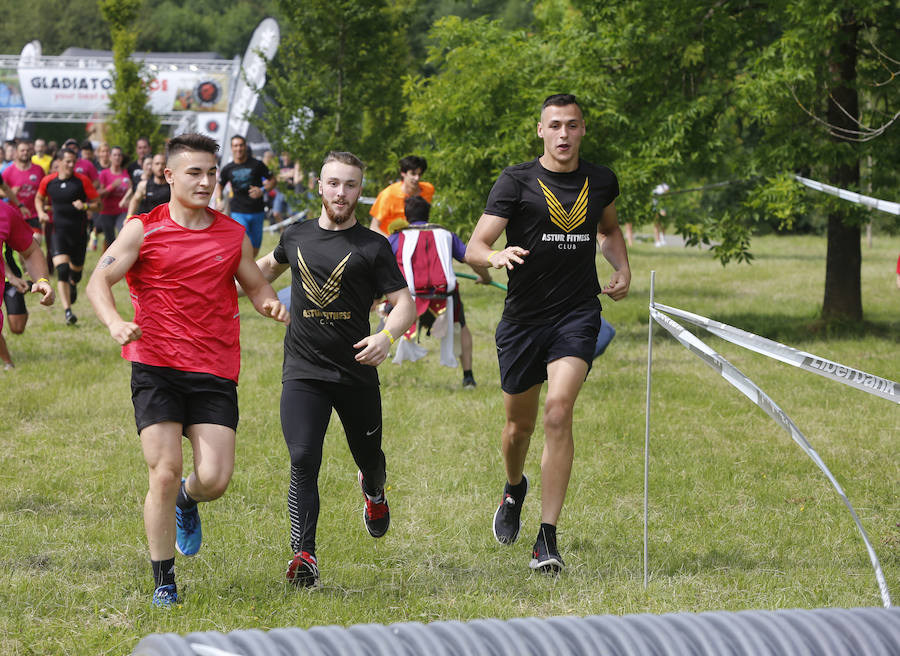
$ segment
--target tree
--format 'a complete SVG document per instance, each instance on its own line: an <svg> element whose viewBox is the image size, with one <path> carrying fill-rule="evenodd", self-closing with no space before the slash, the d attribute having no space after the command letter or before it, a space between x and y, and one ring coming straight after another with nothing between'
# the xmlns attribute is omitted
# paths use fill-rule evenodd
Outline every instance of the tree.
<svg viewBox="0 0 900 656"><path fill-rule="evenodd" d="M150 109L147 87L149 78L141 72L141 65L130 58L136 41L133 25L140 6L140 0L99 0L99 7L104 18L110 26L113 44L114 72L114 91L110 94L109 103L114 113L109 122L109 138L112 143L121 144L125 147L132 147L139 137L148 137L155 148L161 143L160 122Z"/></svg>
<svg viewBox="0 0 900 656"><path fill-rule="evenodd" d="M350 150L368 164L367 177L371 193L396 172L396 160L404 147L402 77L408 66L406 43L403 38L406 16L402 11L383 0L312 0L301 3L281 0L280 8L286 22L279 51L269 71L265 120L256 123L276 148L287 151L308 169L317 167L329 150Z"/></svg>

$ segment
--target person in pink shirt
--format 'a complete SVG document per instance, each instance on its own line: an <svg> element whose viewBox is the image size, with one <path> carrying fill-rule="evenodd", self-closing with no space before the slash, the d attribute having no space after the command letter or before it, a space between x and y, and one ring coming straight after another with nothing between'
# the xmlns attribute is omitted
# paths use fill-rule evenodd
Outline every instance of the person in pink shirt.
<svg viewBox="0 0 900 656"><path fill-rule="evenodd" d="M122 202L131 187L131 177L124 168L124 154L122 149L116 145L111 151L109 168L102 170L99 175L100 186L98 191L102 201L100 213L95 220L95 227L104 234L104 251L109 247L124 223L126 211L122 206Z"/></svg>
<svg viewBox="0 0 900 656"><path fill-rule="evenodd" d="M34 238L33 233L18 210L7 203L0 202L0 252L4 244L8 244L22 255L26 269L31 277L37 281L31 285L31 292L42 294L41 304L46 305L53 304L54 296L53 289L48 279L47 263L37 242ZM4 338L2 334L4 319L2 311L0 311L0 358L4 363L4 369L8 370L14 366ZM5 278L5 264L4 259L0 257L0 281Z"/></svg>
<svg viewBox="0 0 900 656"><path fill-rule="evenodd" d="M16 143L16 153L14 163L3 171L2 178L6 185L14 191L19 203L19 208L27 223L35 234L42 235L41 225L35 207L35 197L44 173L43 169L31 161L31 144L27 141L21 140Z"/></svg>

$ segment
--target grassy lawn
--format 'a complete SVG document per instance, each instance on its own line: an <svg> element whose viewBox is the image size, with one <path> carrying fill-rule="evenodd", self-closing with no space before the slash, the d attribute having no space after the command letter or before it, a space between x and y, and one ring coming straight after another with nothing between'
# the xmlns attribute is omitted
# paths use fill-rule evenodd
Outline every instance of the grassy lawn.
<svg viewBox="0 0 900 656"><path fill-rule="evenodd" d="M128 366L83 299L76 304L77 327L65 327L60 306L46 310L29 298L31 316L25 336L5 336L18 367L0 377L0 654L126 654L147 633L498 617L881 605L872 569L849 513L820 471L777 425L693 355L657 328L653 364L649 588L642 588L643 447L649 271L656 270L656 299L895 381L900 379L900 294L893 274L900 238L877 237L873 249L863 246L864 326L825 328L816 319L823 295L825 240L817 237L763 237L754 242L755 263L724 268L703 252L638 242L631 252L634 280L627 300L606 304L606 316L619 332L604 356L597 360L575 410L576 460L558 537L569 569L558 579L531 574L526 564L539 521L539 468L542 433L538 427L526 466L534 488L524 506L522 538L512 548L495 544L489 525L504 482L499 440L503 411L492 335L502 308L503 292L461 281L467 316L475 337L477 390L461 390L461 373L438 366L438 343L426 339L430 354L422 362L380 366L392 528L385 538L374 542L364 531L355 469L336 417L328 431L320 482L322 501L318 548L323 587L310 592L286 585L283 573L290 555L286 503L289 467L278 416L282 330L242 301L241 417L234 480L223 499L201 507L205 545L194 559L176 559L182 606L163 613L149 606L152 584L141 515L147 475L134 429ZM761 386L796 422L845 489L872 541L896 601L900 598L900 416L897 405L755 354L701 332L699 336ZM119 306L127 304L127 289L119 285ZM268 235L264 253L276 242Z"/></svg>

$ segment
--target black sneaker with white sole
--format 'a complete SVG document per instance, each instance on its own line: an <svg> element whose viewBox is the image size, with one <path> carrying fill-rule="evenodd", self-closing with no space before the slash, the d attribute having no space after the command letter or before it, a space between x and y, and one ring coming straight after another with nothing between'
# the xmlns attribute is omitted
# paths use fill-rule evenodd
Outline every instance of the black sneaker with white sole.
<svg viewBox="0 0 900 656"><path fill-rule="evenodd" d="M553 574L559 573L564 569L565 565L559 553L557 545L555 531L550 531L546 530L542 527L532 551L532 559L529 565L532 570L542 571L542 573Z"/></svg>
<svg viewBox="0 0 900 656"><path fill-rule="evenodd" d="M523 480L525 484L525 490L519 499L511 493L509 483L505 483L502 499L494 515L492 529L494 537L500 544L511 545L517 540L521 527L521 510L528 488L528 478L523 473Z"/></svg>

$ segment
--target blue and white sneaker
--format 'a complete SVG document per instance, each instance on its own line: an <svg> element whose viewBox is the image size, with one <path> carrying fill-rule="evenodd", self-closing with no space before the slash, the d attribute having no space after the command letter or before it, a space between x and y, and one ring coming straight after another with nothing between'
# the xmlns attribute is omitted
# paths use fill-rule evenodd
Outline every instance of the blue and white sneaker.
<svg viewBox="0 0 900 656"><path fill-rule="evenodd" d="M179 602L176 585L172 584L157 587L153 595L152 604L157 607L162 608L168 608L178 604Z"/></svg>
<svg viewBox="0 0 900 656"><path fill-rule="evenodd" d="M176 506L176 547L179 553L185 556L194 556L200 549L202 542L201 522L196 504L192 510L183 510Z"/></svg>

